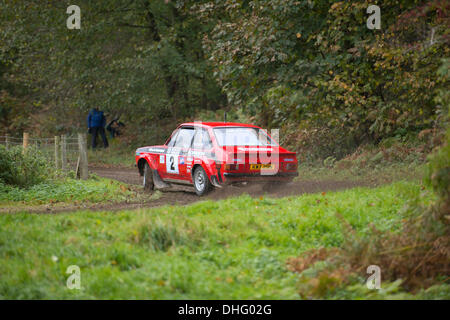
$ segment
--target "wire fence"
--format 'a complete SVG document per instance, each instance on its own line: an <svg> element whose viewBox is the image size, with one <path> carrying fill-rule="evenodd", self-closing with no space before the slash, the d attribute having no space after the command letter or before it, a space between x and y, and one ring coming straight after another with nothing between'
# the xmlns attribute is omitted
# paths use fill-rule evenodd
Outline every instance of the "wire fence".
<svg viewBox="0 0 450 320"><path fill-rule="evenodd" d="M0 145L4 145L8 148L20 146L25 149L30 147L34 147L40 151L47 160L53 164L56 169L69 170L76 170L78 175L80 170L83 175L83 170L87 170L86 134L78 134L77 136L69 135L64 135L48 138L32 137L27 134L29 133L24 133L22 137L14 137L5 135L0 137ZM84 168L80 169L80 165Z"/></svg>

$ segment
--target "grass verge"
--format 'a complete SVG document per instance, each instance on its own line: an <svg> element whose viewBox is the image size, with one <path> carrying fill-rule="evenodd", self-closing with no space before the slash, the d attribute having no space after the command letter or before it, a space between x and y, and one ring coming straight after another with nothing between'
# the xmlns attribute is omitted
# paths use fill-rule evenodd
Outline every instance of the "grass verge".
<svg viewBox="0 0 450 320"><path fill-rule="evenodd" d="M328 167L321 164L315 165L308 163L301 163L299 166L299 179L310 180L356 181L362 181L366 182L370 185L380 185L402 180L406 180L418 182L424 177L425 167L424 165L411 164L387 164L371 167L365 167L361 168L356 166L347 168Z"/></svg>
<svg viewBox="0 0 450 320"><path fill-rule="evenodd" d="M420 184L409 182L399 182L376 188L356 188L340 192L315 194L275 199L262 197L257 199L244 195L233 199L200 202L186 207L168 206L145 210L125 211L115 213L83 211L59 215L38 215L20 214L0 216L0 299L66 299L71 298L132 299L298 299L301 288L298 274L289 270L287 261L311 249L341 247L347 236L336 214L340 214L357 233L363 235L369 232L371 223L380 231L400 232L402 219L406 219L409 211L401 210L410 199L416 199L422 191ZM442 284L411 294L403 291L403 298L450 298L448 285ZM67 269L72 264L81 268L81 290L70 290L66 287ZM371 292L356 289L351 297L355 299L370 298ZM420 198L424 205L434 199L432 195ZM368 275L362 273L356 284L363 286L365 282L359 283ZM339 291L328 298L340 298ZM390 291L380 298L393 297ZM388 288L393 284L381 283Z"/></svg>
<svg viewBox="0 0 450 320"><path fill-rule="evenodd" d="M89 164L94 166L113 167L125 167L130 168L134 167L135 163L135 149L130 148L128 147L124 148L118 141L112 140L109 147L105 149L100 147L94 150L89 148L88 153L88 158Z"/></svg>
<svg viewBox="0 0 450 320"><path fill-rule="evenodd" d="M91 178L87 180L79 180L67 177L56 180L50 180L43 183L37 184L26 189L2 184L0 184L0 207L27 205L35 205L61 203L71 204L85 202L93 203L120 202L128 200L137 199L140 195L127 185L114 180L106 179L91 175Z"/></svg>

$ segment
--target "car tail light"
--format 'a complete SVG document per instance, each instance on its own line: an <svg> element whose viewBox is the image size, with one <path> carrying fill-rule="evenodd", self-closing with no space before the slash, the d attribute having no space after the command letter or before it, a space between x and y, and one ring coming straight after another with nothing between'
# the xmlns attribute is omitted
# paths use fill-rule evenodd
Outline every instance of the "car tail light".
<svg viewBox="0 0 450 320"><path fill-rule="evenodd" d="M288 170L296 170L297 166L295 163L285 163L285 169Z"/></svg>

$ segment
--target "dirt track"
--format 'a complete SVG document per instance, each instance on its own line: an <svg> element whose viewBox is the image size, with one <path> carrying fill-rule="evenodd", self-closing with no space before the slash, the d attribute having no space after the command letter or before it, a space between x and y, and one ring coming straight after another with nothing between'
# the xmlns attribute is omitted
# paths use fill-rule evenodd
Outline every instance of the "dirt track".
<svg viewBox="0 0 450 320"><path fill-rule="evenodd" d="M120 203L101 203L97 204L87 203L76 204L58 203L51 203L43 205L0 208L0 213L14 213L18 212L39 213L47 213L51 214L69 212L81 210L106 211L114 211L130 209L148 208L166 205L185 205L199 201L208 200L217 200L240 195L246 193L253 197L259 197L266 194L273 198L310 193L325 192L346 189L358 186L369 186L369 183L364 183L352 181L335 181L331 180L323 181L303 181L300 179L280 188L273 189L268 192L263 189L263 185L259 184L252 184L244 186L228 186L221 189L215 189L207 195L203 197L198 197L195 193L193 187L175 185L169 189L161 192L160 197L150 199L151 195L140 197L146 199L138 201L131 200ZM89 167L90 172L102 177L118 180L127 184L131 185L131 189L137 192L143 192L141 186L141 178L136 168L108 167Z"/></svg>
<svg viewBox="0 0 450 320"><path fill-rule="evenodd" d="M177 186L163 192L160 198L147 205L150 206L165 204L187 204L198 201L209 199L217 200L240 195L246 193L254 197L258 197L268 193L262 189L262 184L255 184L244 186L230 186L220 189L216 189L204 197L198 197L195 193L193 187ZM303 181L299 180L288 184L282 188L278 188L269 192L268 195L272 197L283 197L293 195L300 195L306 193L311 193L332 191L350 188L358 186L368 186L368 184L352 181ZM133 168L109 168L91 167L90 171L102 177L113 179L133 185L141 185L142 179L139 175L138 170Z"/></svg>

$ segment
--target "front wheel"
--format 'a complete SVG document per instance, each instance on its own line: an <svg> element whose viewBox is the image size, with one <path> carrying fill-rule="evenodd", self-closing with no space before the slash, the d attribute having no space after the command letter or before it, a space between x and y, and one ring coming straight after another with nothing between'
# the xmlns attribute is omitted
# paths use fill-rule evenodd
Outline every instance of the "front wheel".
<svg viewBox="0 0 450 320"><path fill-rule="evenodd" d="M153 174L151 169L148 163L145 163L144 168L143 181L143 185L144 191L149 192L151 192L154 188L153 178Z"/></svg>
<svg viewBox="0 0 450 320"><path fill-rule="evenodd" d="M211 188L211 183L206 173L202 167L198 166L195 170L193 176L193 180L195 191L197 195L202 196L209 192Z"/></svg>

